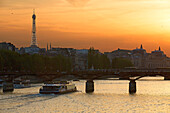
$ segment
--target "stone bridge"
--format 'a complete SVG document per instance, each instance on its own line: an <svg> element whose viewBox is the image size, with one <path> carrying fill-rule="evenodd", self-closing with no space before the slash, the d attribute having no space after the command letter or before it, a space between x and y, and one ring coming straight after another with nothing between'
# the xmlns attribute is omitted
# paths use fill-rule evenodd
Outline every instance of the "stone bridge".
<svg viewBox="0 0 170 113"><path fill-rule="evenodd" d="M82 71L66 72L57 72L49 73L51 72L41 73L22 72L0 72L0 79L2 79L7 82L12 82L15 78L27 75L28 76L33 76L38 78L36 79L40 79L44 82L49 81L51 81L58 78L58 79L73 80L86 80L86 92L93 92L94 90L94 84L93 80L104 80L112 78L119 78L119 80L128 80L130 81L129 86L129 93L136 93L136 83L135 81L143 77L150 76L160 76L164 77L165 80L170 80L170 68L161 68L157 69L102 69L86 70Z"/></svg>

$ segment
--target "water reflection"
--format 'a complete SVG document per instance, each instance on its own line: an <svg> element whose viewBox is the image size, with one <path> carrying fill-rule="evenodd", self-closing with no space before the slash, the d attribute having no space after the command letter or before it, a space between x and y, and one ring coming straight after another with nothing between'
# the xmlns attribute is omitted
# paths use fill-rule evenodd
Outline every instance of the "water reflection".
<svg viewBox="0 0 170 113"><path fill-rule="evenodd" d="M108 80L110 81L98 80L99 81L94 80L95 89L94 93L85 94L85 81L80 81L73 82L77 85L78 92L61 95L57 95L51 94L49 95L39 94L39 90L40 86L33 87L24 89L17 89L12 93L0 94L0 106L1 106L0 110L3 112L162 112L166 113L170 112L170 85L169 81L137 81L137 93L133 95L129 95L128 90L129 85L129 81L122 80L118 81Z"/></svg>

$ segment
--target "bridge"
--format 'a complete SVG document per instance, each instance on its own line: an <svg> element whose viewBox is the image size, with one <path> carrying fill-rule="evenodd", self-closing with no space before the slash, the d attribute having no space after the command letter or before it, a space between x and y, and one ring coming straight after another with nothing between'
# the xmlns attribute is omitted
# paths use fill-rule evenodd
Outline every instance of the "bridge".
<svg viewBox="0 0 170 113"><path fill-rule="evenodd" d="M164 80L170 80L170 68L149 69L128 69L124 68L126 69L102 69L86 70L82 71L66 72L57 72L49 73L51 72L41 73L23 72L0 72L0 79L3 79L5 82L12 83L15 78L25 76L33 76L37 78L37 79L41 79L43 82L50 81L55 80L53 79L58 79L60 80L61 78L65 80L86 80L86 91L87 93L95 91L94 90L94 84L93 80L99 80L114 79L116 78L120 80L129 80L129 93L131 94L136 93L136 80L137 80L143 77L149 76L153 77L160 76L164 77ZM14 89L10 90L13 91ZM5 93L5 90L4 91Z"/></svg>

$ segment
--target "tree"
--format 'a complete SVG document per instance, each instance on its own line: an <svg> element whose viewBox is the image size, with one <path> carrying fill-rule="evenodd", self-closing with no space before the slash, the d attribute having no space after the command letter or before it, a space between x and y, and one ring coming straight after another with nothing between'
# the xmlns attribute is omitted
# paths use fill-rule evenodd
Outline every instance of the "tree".
<svg viewBox="0 0 170 113"><path fill-rule="evenodd" d="M106 55L97 53L94 49L95 48L91 47L88 52L88 69L91 69L93 65L94 69L109 69L110 67L110 62Z"/></svg>
<svg viewBox="0 0 170 113"><path fill-rule="evenodd" d="M0 54L0 71L3 71L4 64L4 60L2 56Z"/></svg>
<svg viewBox="0 0 170 113"><path fill-rule="evenodd" d="M112 68L122 68L129 67L133 66L132 62L130 60L123 58L115 58L113 59L112 60Z"/></svg>
<svg viewBox="0 0 170 113"><path fill-rule="evenodd" d="M21 55L15 52L11 51L4 50L0 50L0 70L3 71L15 71L32 72L46 72L67 71L71 71L71 62L70 58L65 57L61 55L56 56L52 57L44 56L36 54L32 55L26 54Z"/></svg>

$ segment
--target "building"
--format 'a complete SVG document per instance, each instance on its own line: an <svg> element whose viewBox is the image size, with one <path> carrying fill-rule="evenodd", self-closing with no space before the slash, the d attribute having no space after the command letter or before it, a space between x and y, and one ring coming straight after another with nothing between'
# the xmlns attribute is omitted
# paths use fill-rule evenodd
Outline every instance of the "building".
<svg viewBox="0 0 170 113"><path fill-rule="evenodd" d="M71 48L62 48L58 47L58 48L51 47L51 43L50 45L50 49L48 49L48 43L47 45L47 50L46 55L49 56L54 56L61 55L67 57L75 56L76 50L77 49Z"/></svg>
<svg viewBox="0 0 170 113"><path fill-rule="evenodd" d="M159 49L151 52L152 53L146 53L146 50L141 47L140 49L136 49L132 51L132 53L131 60L135 67L144 68L157 68L170 67L170 66L169 63L170 65L169 58L164 54L163 50L162 52L160 46Z"/></svg>
<svg viewBox="0 0 170 113"><path fill-rule="evenodd" d="M36 47L35 48L31 47L24 47L20 48L20 54L39 54L40 48Z"/></svg>
<svg viewBox="0 0 170 113"><path fill-rule="evenodd" d="M3 49L4 50L8 50L15 51L16 48L15 47L13 44L4 42L2 42L1 41L0 46L1 51Z"/></svg>
<svg viewBox="0 0 170 113"><path fill-rule="evenodd" d="M133 50L124 50L120 49L110 52L105 52L105 53L109 59L111 63L112 61L112 59L117 58L123 58L131 60L132 64L133 62L134 67L141 68L157 68L170 67L170 58L169 58L165 55L163 51L162 52L160 46L159 49L151 52L152 53L147 53L145 49L144 49L142 45L141 46L140 48L137 48Z"/></svg>
<svg viewBox="0 0 170 113"><path fill-rule="evenodd" d="M76 49L75 62L74 70L79 71L80 70L84 70L88 69L88 49L78 49L77 51Z"/></svg>
<svg viewBox="0 0 170 113"><path fill-rule="evenodd" d="M134 66L140 68L144 68L145 66L146 60L149 54L148 52L147 54L145 48L144 50L142 44L140 48L135 48L137 49L132 50L131 56L131 60Z"/></svg>
<svg viewBox="0 0 170 113"><path fill-rule="evenodd" d="M149 68L153 68L166 67L170 67L169 63L170 65L169 58L164 54L163 50L162 52L160 46L159 49L151 52L151 54L148 54L145 60L145 66L143 67Z"/></svg>
<svg viewBox="0 0 170 113"><path fill-rule="evenodd" d="M120 49L118 48L117 50L110 52L106 52L103 54L107 55L108 59L109 57L110 62L112 62L112 59L117 58L125 58L130 59L131 57L131 55L132 51L130 50Z"/></svg>
<svg viewBox="0 0 170 113"><path fill-rule="evenodd" d="M146 54L146 50L142 48L144 47L141 45L141 47L139 49L137 48L133 50L132 49L132 54L136 54L145 55Z"/></svg>

